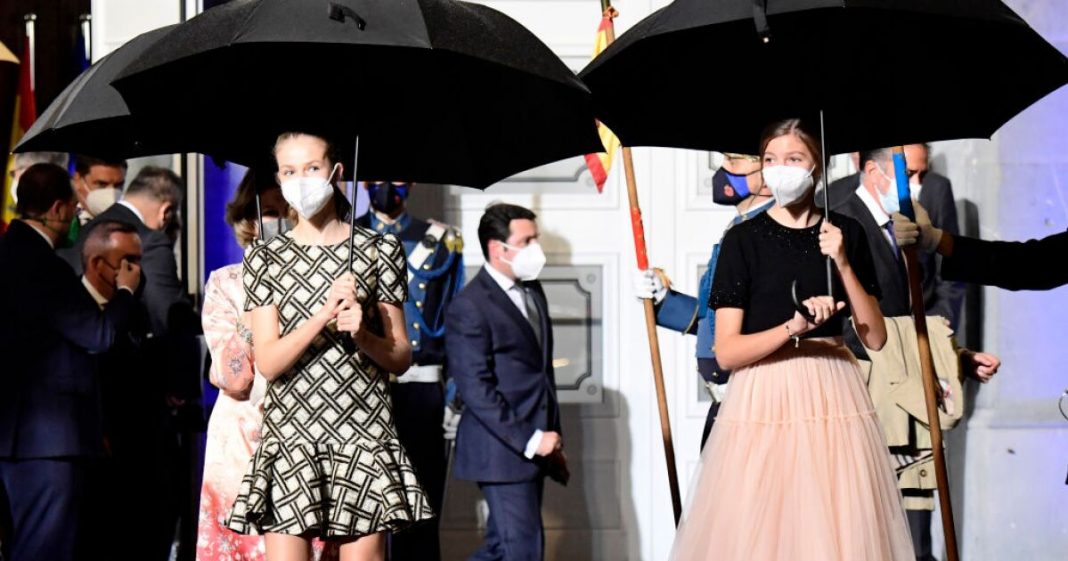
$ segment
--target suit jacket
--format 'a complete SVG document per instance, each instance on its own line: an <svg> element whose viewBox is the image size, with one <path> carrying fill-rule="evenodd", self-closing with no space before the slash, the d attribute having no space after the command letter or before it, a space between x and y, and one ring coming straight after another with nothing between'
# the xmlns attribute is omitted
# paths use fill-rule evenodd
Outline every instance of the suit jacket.
<svg viewBox="0 0 1068 561"><path fill-rule="evenodd" d="M118 291L102 312L74 273L32 227L21 221L14 221L0 243L0 260L6 273L0 276L0 308L4 311L0 325L0 355L4 362L0 374L0 457L16 459L96 455L101 449L102 441L99 396L95 354L109 350L119 333L123 332L135 303L134 297L124 290Z"/></svg>
<svg viewBox="0 0 1068 561"><path fill-rule="evenodd" d="M552 360L553 340L547 303L541 285L537 281L525 283L531 290L540 313L543 344L539 345L532 326L492 277L483 268L475 278L451 303L446 312L446 346L447 370L454 380L466 407L458 428L454 466L456 476L461 479L485 482L515 482L532 480L542 475L545 466L524 456L525 448L536 430L561 431Z"/></svg>
<svg viewBox="0 0 1068 561"><path fill-rule="evenodd" d="M1068 284L1068 231L1040 239L1023 242L1007 242L989 241L959 236L955 238L953 255L943 260L943 271L946 277L955 280L999 287L1011 290L1047 290Z"/></svg>
<svg viewBox="0 0 1068 561"><path fill-rule="evenodd" d="M883 297L879 300L880 309L885 317L906 316L911 314L907 272L903 259L897 257L885 236L883 228L878 225L862 199L855 192L851 192L847 198L839 204L835 211L855 219L862 226L872 255L872 259ZM851 324L847 324L844 334L846 344L857 358L864 359L868 357L867 350L860 341Z"/></svg>
<svg viewBox="0 0 1068 561"><path fill-rule="evenodd" d="M960 315L965 290L963 284L945 279L941 273L941 258L927 253L919 257L924 275L922 281L925 309L928 314L942 316L948 319L955 328ZM957 212L951 184L948 178L933 172L928 172L924 176L918 202L928 211L934 226L956 235L959 231ZM829 190L832 209L842 212L840 207L847 204L855 193L856 188L860 185L860 174L854 174L831 183ZM817 196L817 202L822 205L822 196Z"/></svg>
<svg viewBox="0 0 1068 561"><path fill-rule="evenodd" d="M882 313L886 317L910 315L907 273L903 259L896 256L884 233L884 229L878 225L860 196L854 192L837 207L836 211L857 221L863 227L872 255L872 259L883 296L879 302Z"/></svg>
<svg viewBox="0 0 1068 561"><path fill-rule="evenodd" d="M180 397L191 398L198 397L200 390L200 354L196 338L202 331L199 318L178 276L173 244L165 233L148 228L136 214L124 205L115 204L83 226L73 248L59 252L78 274L82 274L81 252L87 235L96 224L106 220L126 223L136 227L142 244L142 284L137 296L147 323L147 330L143 335L142 355L149 362L142 367L154 372L162 372L167 392Z"/></svg>

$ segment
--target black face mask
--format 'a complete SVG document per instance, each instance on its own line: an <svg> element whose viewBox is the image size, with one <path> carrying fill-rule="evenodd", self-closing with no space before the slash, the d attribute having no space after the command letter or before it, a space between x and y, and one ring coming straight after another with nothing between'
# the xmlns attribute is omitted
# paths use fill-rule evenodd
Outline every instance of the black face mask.
<svg viewBox="0 0 1068 561"><path fill-rule="evenodd" d="M713 200L716 204L732 206L736 206L750 196L750 192L748 186L748 175L742 175L730 173L721 167L715 173L712 178Z"/></svg>
<svg viewBox="0 0 1068 561"><path fill-rule="evenodd" d="M371 206L376 210L388 215L392 215L403 206L408 196L409 183L397 185L391 182L376 182L368 184L368 192Z"/></svg>

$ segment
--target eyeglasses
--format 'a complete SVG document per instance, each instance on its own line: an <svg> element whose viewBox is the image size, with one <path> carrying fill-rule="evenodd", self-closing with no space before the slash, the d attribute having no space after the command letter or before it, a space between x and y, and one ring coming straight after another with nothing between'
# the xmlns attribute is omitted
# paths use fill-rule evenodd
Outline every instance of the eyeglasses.
<svg viewBox="0 0 1068 561"><path fill-rule="evenodd" d="M730 153L724 153L725 159L730 160L740 160L749 161L755 163L760 163L761 159L759 156Z"/></svg>

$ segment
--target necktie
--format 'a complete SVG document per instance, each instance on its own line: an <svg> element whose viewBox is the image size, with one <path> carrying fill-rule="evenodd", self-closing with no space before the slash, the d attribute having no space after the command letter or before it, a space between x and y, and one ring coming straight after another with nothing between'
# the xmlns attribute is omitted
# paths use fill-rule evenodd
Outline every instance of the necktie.
<svg viewBox="0 0 1068 561"><path fill-rule="evenodd" d="M886 229L889 234L889 242L891 246L895 258L900 259L900 249L896 241L893 225L893 220L887 222L885 226Z"/></svg>
<svg viewBox="0 0 1068 561"><path fill-rule="evenodd" d="M539 345L542 343L543 335L541 329L541 316L530 289L525 286L519 285L522 292L527 313L527 319L533 329Z"/></svg>

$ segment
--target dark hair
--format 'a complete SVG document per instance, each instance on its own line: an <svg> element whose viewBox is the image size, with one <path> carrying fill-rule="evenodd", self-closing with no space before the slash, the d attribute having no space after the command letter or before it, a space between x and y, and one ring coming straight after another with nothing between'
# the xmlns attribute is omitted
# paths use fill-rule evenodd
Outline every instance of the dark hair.
<svg viewBox="0 0 1068 561"><path fill-rule="evenodd" d="M298 131L292 131L279 134L271 153L276 156L278 148L281 143L301 136L305 136L316 139L324 143L326 160L331 167L340 161L334 143L325 137L315 133ZM341 189L337 184L341 178L335 177L332 201L337 219L344 220L348 218L349 212L354 210L352 205ZM295 209L291 209L289 218L295 222L300 220Z"/></svg>
<svg viewBox="0 0 1068 561"><path fill-rule="evenodd" d="M183 192L182 181L179 176L169 169L155 166L146 166L140 170L136 177L129 184L125 192L125 196L145 196L158 202L169 203L177 205L181 202Z"/></svg>
<svg viewBox="0 0 1068 561"><path fill-rule="evenodd" d="M34 218L44 215L56 201L68 202L74 200L74 193L67 170L51 163L39 163L31 166L21 175L17 189L17 198L16 211L21 217Z"/></svg>
<svg viewBox="0 0 1068 561"><path fill-rule="evenodd" d="M88 175L91 167L96 166L119 167L126 171L128 167L126 161L122 159L99 158L78 154L75 158L75 172L83 176Z"/></svg>
<svg viewBox="0 0 1068 561"><path fill-rule="evenodd" d="M62 152L39 151L37 152L27 152L13 154L14 158L15 168L27 168L32 165L38 163L50 163L61 167L67 169L69 162L69 154Z"/></svg>
<svg viewBox="0 0 1068 561"><path fill-rule="evenodd" d="M873 161L877 163L884 161L890 158L891 154L891 150L888 148L881 148L867 151L861 151L859 155L859 170L857 171L863 172L865 165L868 161Z"/></svg>
<svg viewBox="0 0 1068 561"><path fill-rule="evenodd" d="M105 252L113 247L112 235L117 233L136 234L137 230L135 226L126 222L114 220L96 221L91 227L86 235L82 249L81 258L83 269L87 269L90 258Z"/></svg>
<svg viewBox="0 0 1068 561"><path fill-rule="evenodd" d="M245 247L256 237L254 225L258 218L256 204L256 195L280 188L263 169L249 168L237 188L233 199L227 204L224 219L227 224L233 229L239 245Z"/></svg>
<svg viewBox="0 0 1068 561"><path fill-rule="evenodd" d="M800 119L794 118L775 122L766 127L762 133L759 153L762 159L769 143L776 138L790 134L800 139L811 153L815 162L815 168L812 174L813 182L818 185L824 171L823 159L820 147L820 136L817 134Z"/></svg>
<svg viewBox="0 0 1068 561"><path fill-rule="evenodd" d="M536 214L528 209L517 205L498 203L488 207L481 218L478 229L479 240L484 258L489 259L488 245L491 240L506 242L510 235L510 221L519 219L536 220Z"/></svg>

